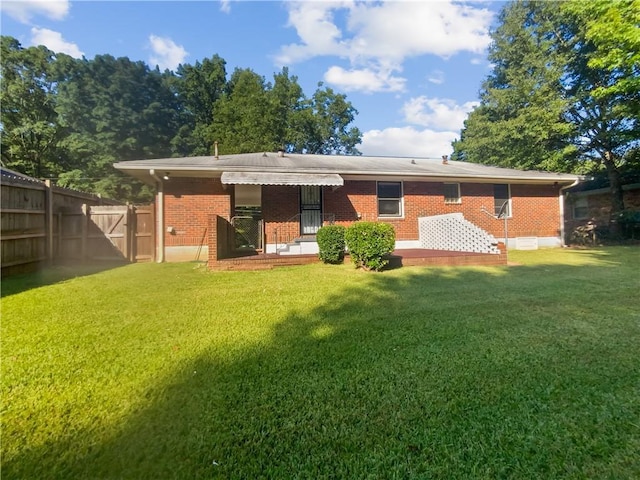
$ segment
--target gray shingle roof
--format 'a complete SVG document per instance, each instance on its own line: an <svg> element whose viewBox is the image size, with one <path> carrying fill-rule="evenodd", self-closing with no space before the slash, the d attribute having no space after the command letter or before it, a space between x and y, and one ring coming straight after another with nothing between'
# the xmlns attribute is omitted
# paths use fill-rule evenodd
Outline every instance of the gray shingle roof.
<svg viewBox="0 0 640 480"><path fill-rule="evenodd" d="M553 183L570 184L580 179L577 175L509 169L465 162L449 161L446 165L439 160L420 158L294 154L286 154L280 157L278 153L251 153L247 154L223 155L218 158L211 156L172 158L118 162L114 167L146 181L151 181L150 170L155 170L159 176L169 171L172 176L205 177L218 177L224 172L257 172L323 174L338 174L344 177L394 177L422 179L471 181L498 181L506 183Z"/></svg>

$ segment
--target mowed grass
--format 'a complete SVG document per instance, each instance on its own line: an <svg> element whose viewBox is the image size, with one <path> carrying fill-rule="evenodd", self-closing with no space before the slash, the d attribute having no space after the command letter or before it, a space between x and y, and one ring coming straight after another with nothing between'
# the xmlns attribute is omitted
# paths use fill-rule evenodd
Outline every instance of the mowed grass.
<svg viewBox="0 0 640 480"><path fill-rule="evenodd" d="M337 478L640 478L640 250L634 246L591 250L548 250L509 253L518 266L485 268L403 268L376 274L357 271L350 266L312 265L254 272L210 272L196 264L137 264L99 272L59 268L35 275L2 280L2 477L62 479Z"/></svg>

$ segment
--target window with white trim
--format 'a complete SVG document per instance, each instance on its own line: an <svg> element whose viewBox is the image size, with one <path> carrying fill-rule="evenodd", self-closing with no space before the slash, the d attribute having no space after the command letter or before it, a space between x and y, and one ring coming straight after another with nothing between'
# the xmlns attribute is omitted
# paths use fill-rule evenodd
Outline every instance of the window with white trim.
<svg viewBox="0 0 640 480"><path fill-rule="evenodd" d="M509 184L494 184L494 215L499 218L510 217L512 216L510 186Z"/></svg>
<svg viewBox="0 0 640 480"><path fill-rule="evenodd" d="M585 219L589 217L588 201L588 197L576 197L573 203L573 219Z"/></svg>
<svg viewBox="0 0 640 480"><path fill-rule="evenodd" d="M460 183L444 183L444 204L458 204L462 203L460 193Z"/></svg>
<svg viewBox="0 0 640 480"><path fill-rule="evenodd" d="M377 185L378 211L378 216L383 217L401 217L403 213L402 210L402 182L378 182Z"/></svg>

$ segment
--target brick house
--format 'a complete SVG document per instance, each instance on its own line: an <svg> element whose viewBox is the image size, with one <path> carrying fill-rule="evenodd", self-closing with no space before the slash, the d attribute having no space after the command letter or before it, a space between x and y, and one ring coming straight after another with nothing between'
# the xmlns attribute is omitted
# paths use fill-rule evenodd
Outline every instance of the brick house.
<svg viewBox="0 0 640 480"><path fill-rule="evenodd" d="M494 244L507 238L509 248L535 248L539 246L562 246L564 236L563 189L578 182L577 175L513 170L463 162L415 158L289 154L279 152L118 162L115 167L157 188L156 208L158 261L175 261L222 257L243 249L282 254L318 252L314 234L323 225L333 223L347 226L359 220L390 222L396 230L396 248L423 248L465 251L487 241Z"/></svg>
<svg viewBox="0 0 640 480"><path fill-rule="evenodd" d="M600 177L589 181L583 182L566 190L566 207L565 223L566 241L570 243L572 233L578 228L591 224L599 229L607 229L610 221L611 203L611 192L608 179ZM640 211L640 172L635 171L622 175L621 179L625 209L632 211Z"/></svg>

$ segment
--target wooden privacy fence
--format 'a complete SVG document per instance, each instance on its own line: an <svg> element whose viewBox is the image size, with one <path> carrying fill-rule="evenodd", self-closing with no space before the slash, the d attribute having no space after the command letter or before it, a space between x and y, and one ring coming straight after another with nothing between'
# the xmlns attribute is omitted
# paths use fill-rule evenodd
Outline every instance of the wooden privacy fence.
<svg viewBox="0 0 640 480"><path fill-rule="evenodd" d="M155 255L154 230L154 210L152 205L139 206L125 205L93 195L53 186L48 181L42 182L2 168L1 199L1 263L3 276L22 271L37 268L44 263L73 260L80 261L152 261Z"/></svg>
<svg viewBox="0 0 640 480"><path fill-rule="evenodd" d="M79 213L54 213L54 259L93 261L127 261L134 262L154 260L153 205L143 206L124 205L116 206L91 206L83 204Z"/></svg>

